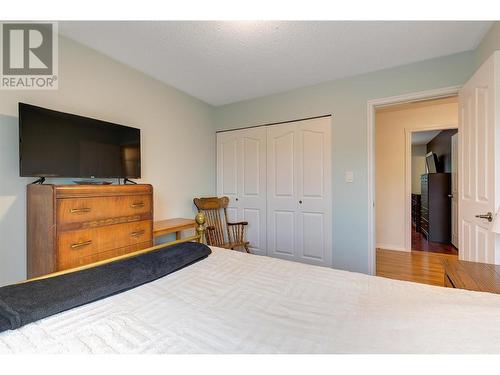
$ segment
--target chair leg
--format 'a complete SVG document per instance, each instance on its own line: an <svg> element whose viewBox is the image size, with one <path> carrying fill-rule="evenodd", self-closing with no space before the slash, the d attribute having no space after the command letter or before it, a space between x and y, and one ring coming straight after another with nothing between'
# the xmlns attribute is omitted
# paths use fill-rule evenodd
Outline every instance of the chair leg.
<svg viewBox="0 0 500 375"><path fill-rule="evenodd" d="M244 246L246 253L250 254L250 252L247 244L244 245Z"/></svg>

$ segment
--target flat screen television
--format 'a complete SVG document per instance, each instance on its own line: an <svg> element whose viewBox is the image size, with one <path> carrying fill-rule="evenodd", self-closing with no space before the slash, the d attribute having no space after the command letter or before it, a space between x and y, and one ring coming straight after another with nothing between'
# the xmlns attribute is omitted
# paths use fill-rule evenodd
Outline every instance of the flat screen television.
<svg viewBox="0 0 500 375"><path fill-rule="evenodd" d="M438 171L438 159L436 154L432 152L430 152L426 154L426 161L427 169L428 173L437 173Z"/></svg>
<svg viewBox="0 0 500 375"><path fill-rule="evenodd" d="M140 129L107 122L91 118L56 111L19 102L19 126L20 176L25 177L101 178L141 178L141 170Z"/></svg>

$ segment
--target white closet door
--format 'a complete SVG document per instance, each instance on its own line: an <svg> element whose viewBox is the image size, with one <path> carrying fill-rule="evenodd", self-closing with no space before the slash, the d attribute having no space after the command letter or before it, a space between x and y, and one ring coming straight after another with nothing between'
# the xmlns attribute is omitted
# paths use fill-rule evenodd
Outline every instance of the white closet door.
<svg viewBox="0 0 500 375"><path fill-rule="evenodd" d="M296 147L297 173L297 190L299 202L297 213L297 257L304 262L325 265L332 265L331 231L332 233L331 213L331 117L297 122L297 143Z"/></svg>
<svg viewBox="0 0 500 375"><path fill-rule="evenodd" d="M277 257L320 265L330 266L332 261L331 228L331 117L307 120L268 127L268 161L267 165L268 181L267 207L268 217L268 254Z"/></svg>
<svg viewBox="0 0 500 375"><path fill-rule="evenodd" d="M248 221L247 234L247 239L250 243L250 250L252 254L266 255L266 130L262 127L253 128L237 131L239 143L238 192L237 200L233 203L237 209L238 213L238 221Z"/></svg>
<svg viewBox="0 0 500 375"><path fill-rule="evenodd" d="M295 123L281 125L269 126L267 130L267 203L267 224L268 232L267 245L268 255L293 260L298 252L296 239L298 194L296 190L297 180L296 154L297 132Z"/></svg>
<svg viewBox="0 0 500 375"><path fill-rule="evenodd" d="M229 218L232 222L245 221L249 223L247 229L247 239L250 243L250 250L253 254L266 255L266 132L264 128L254 128L220 133L217 134L217 196L228 196L230 200L228 211Z"/></svg>

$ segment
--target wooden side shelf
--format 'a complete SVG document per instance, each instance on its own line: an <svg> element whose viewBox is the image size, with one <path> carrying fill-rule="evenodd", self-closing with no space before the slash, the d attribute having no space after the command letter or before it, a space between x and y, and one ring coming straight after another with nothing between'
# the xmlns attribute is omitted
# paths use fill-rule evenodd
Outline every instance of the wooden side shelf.
<svg viewBox="0 0 500 375"><path fill-rule="evenodd" d="M157 237L172 233L176 233L176 239L181 239L181 232L184 230L195 229L195 220L191 219L179 218L171 218L173 219L168 219L154 222L153 229L154 237Z"/></svg>
<svg viewBox="0 0 500 375"><path fill-rule="evenodd" d="M495 293L500 294L500 266L496 265L446 259L443 264L445 272L445 286L450 287L469 290Z"/></svg>

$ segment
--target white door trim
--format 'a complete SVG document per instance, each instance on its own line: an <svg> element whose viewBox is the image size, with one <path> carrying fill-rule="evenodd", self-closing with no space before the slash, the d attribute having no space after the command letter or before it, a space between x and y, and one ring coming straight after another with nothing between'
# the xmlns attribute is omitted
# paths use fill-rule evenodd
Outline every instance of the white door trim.
<svg viewBox="0 0 500 375"><path fill-rule="evenodd" d="M368 226L368 270L370 274L374 275L376 271L375 226L375 142L375 108L402 103L423 100L433 99L455 95L457 95L461 86L453 86L443 88L418 92L383 98L367 100L367 144L368 178L368 218L367 222Z"/></svg>
<svg viewBox="0 0 500 375"><path fill-rule="evenodd" d="M413 127L405 128L405 205L404 203L405 211L405 251L411 251L411 234L412 230L411 217L411 205L412 183L412 172L411 168L412 160L412 134L414 133L426 131L441 130L458 129L458 124L452 124L448 125L439 125L417 128Z"/></svg>

